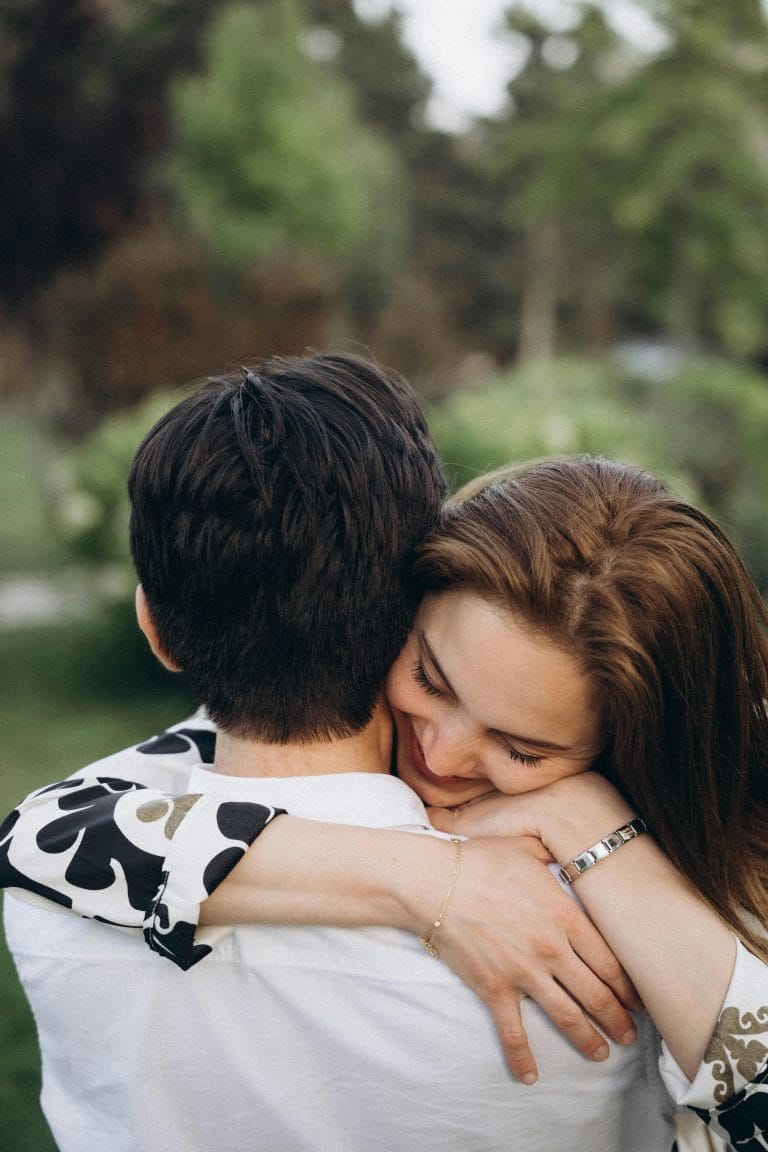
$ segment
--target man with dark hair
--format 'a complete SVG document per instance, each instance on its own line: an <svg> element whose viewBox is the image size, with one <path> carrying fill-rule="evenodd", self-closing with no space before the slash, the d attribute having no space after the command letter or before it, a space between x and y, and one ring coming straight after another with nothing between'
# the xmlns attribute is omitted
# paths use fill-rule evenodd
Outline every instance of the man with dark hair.
<svg viewBox="0 0 768 1152"><path fill-rule="evenodd" d="M199 718L105 761L26 802L0 833L2 883L108 920L115 896L147 916L147 941L189 971L157 962L140 940L98 923L6 901L6 931L38 1024L43 1060L43 1107L62 1152L91 1148L119 1152L262 1150L266 1152L405 1152L417 1146L487 1152L509 1148L516 1107L500 1044L480 1002L410 934L390 929L238 927L221 935L216 948L195 941L196 906L232 868L268 821L282 811L316 820L429 832L426 812L415 794L389 772L393 729L381 693L384 676L405 638L418 602L410 568L415 549L437 518L444 491L443 473L417 403L401 379L373 364L347 356L268 361L261 370L213 382L163 416L141 444L130 473L131 547L141 583L137 596L138 618L156 654L170 667L183 668L218 729L212 772L213 723ZM191 815L208 828L209 864L201 877L185 854L184 830ZM20 826L44 863L33 881L22 871L16 833ZM64 883L46 883L47 872L66 875Z"/></svg>
<svg viewBox="0 0 768 1152"><path fill-rule="evenodd" d="M211 383L162 418L139 447L129 477L131 551L151 618L168 659L183 670L211 718L227 733L277 744L343 738L359 732L371 719L386 673L405 641L418 601L410 570L416 548L437 519L446 484L419 406L402 380L378 366L345 357L318 356L310 360L273 361L256 374Z"/></svg>

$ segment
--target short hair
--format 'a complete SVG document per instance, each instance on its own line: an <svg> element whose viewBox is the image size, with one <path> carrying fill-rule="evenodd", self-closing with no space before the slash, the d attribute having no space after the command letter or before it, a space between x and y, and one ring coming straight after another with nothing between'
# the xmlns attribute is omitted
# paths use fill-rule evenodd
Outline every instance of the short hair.
<svg viewBox="0 0 768 1152"><path fill-rule="evenodd" d="M131 552L159 638L167 654L185 673L216 724L233 734L274 743L303 742L350 736L370 721L387 670L403 644L419 601L411 569L416 549L437 519L446 488L441 465L413 391L395 372L351 355L319 355L270 359L257 370L212 380L161 418L149 432L135 455L129 478Z"/></svg>
<svg viewBox="0 0 768 1152"><path fill-rule="evenodd" d="M672 495L658 479L638 467L584 456L542 462L474 485L474 492L446 506L440 528L422 548L416 568L424 592L465 588L512 612L521 622L572 653L591 680L604 725L605 748L595 767L609 775L648 821L666 853L739 931L738 903L768 920L766 845L768 837L768 653L765 608L756 587L728 539L707 515ZM750 938L752 946L765 953L765 946Z"/></svg>

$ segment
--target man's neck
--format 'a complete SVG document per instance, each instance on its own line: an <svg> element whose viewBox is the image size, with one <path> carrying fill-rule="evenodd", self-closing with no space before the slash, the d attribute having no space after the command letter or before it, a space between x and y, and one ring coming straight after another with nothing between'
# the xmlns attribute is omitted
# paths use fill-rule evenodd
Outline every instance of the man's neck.
<svg viewBox="0 0 768 1152"><path fill-rule="evenodd" d="M246 777L287 777L325 775L350 772L386 773L390 771L393 734L392 720L385 704L379 704L369 725L362 731L349 738L314 743L272 744L248 740L220 731L217 737L214 770L219 774Z"/></svg>

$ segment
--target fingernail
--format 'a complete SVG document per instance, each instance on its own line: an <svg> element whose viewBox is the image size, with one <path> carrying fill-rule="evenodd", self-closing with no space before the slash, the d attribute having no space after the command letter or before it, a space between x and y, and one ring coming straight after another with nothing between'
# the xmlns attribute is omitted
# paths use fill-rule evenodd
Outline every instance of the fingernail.
<svg viewBox="0 0 768 1152"><path fill-rule="evenodd" d="M608 1046L604 1045L596 1050L593 1055L593 1059L596 1061L603 1061L607 1059L609 1055L609 1050Z"/></svg>
<svg viewBox="0 0 768 1152"><path fill-rule="evenodd" d="M630 1045L634 1043L637 1037L637 1033L635 1028L630 1028L620 1037L618 1043L622 1045Z"/></svg>
<svg viewBox="0 0 768 1152"><path fill-rule="evenodd" d="M522 1076L521 1081L524 1085L528 1086L532 1086L537 1082L537 1078L536 1074L528 1072Z"/></svg>

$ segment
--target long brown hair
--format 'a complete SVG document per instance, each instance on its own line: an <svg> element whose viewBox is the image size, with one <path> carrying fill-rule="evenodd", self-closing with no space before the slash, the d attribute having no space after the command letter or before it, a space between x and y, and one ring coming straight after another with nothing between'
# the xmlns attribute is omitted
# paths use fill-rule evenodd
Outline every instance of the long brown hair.
<svg viewBox="0 0 768 1152"><path fill-rule="evenodd" d="M635 467L600 458L578 457L538 463L515 474L498 475L446 506L440 529L421 550L416 569L424 592L466 587L511 611L533 628L575 655L593 682L604 722L605 745L595 767L611 778L647 821L668 856L748 945L768 959L768 944L743 923L743 909L768 924L768 643L765 636L766 610L755 585L726 536L706 514L674 497L657 478Z"/></svg>

